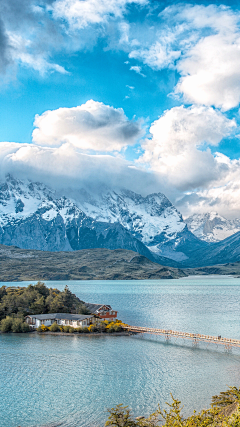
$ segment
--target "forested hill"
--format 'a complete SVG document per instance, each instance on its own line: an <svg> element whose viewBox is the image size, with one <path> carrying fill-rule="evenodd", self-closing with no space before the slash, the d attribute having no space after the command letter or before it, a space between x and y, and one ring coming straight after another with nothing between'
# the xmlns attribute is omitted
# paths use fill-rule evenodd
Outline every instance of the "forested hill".
<svg viewBox="0 0 240 427"><path fill-rule="evenodd" d="M0 320L9 315L24 316L30 314L59 313L63 312L67 313L90 314L82 301L65 286L64 292L54 288L47 288L44 283L39 282L35 285L30 285L27 287L10 287L2 286L0 289Z"/></svg>

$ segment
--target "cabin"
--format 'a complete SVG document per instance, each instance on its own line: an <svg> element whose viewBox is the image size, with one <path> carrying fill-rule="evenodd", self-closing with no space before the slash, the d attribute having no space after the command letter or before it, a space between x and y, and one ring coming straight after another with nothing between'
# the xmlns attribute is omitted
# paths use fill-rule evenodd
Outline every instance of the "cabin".
<svg viewBox="0 0 240 427"><path fill-rule="evenodd" d="M35 329L42 325L49 326L56 322L59 326L70 326L74 328L83 327L88 326L96 322L96 319L94 315L83 315L79 314L61 313L51 313L49 314L39 314L29 315L25 317L25 321L28 323L31 328Z"/></svg>
<svg viewBox="0 0 240 427"><path fill-rule="evenodd" d="M89 303L85 303L85 305L90 312L94 315L98 317L103 320L113 320L117 318L117 311L112 310L112 307L109 305L95 304Z"/></svg>

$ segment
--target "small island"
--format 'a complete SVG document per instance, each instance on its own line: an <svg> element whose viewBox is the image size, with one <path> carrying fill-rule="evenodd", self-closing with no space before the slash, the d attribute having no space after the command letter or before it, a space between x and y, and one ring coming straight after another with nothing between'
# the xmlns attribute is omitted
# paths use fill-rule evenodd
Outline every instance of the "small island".
<svg viewBox="0 0 240 427"><path fill-rule="evenodd" d="M76 295L71 292L67 286L61 291L55 288L48 288L43 282L39 282L35 285L30 285L26 287L11 287L1 286L0 291L0 329L2 333L12 332L19 333L36 331L42 333L48 332L53 333L61 332L64 333L107 333L122 332L124 324L117 318L117 311L112 310L111 306L107 305L87 303L79 299Z"/></svg>

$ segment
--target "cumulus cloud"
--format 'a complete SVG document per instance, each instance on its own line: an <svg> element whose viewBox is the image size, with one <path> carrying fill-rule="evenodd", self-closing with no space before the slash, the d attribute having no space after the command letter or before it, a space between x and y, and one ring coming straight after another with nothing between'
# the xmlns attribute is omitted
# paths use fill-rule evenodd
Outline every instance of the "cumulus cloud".
<svg viewBox="0 0 240 427"><path fill-rule="evenodd" d="M83 150L91 150L107 152L116 150L120 151L128 145L134 145L142 134L141 123L138 121L128 119L121 108L117 109L99 102L91 100L80 106L72 108L61 108L57 110L47 111L40 116L36 115L34 124L36 127L33 132L33 141L38 144L49 146L58 146L68 142Z"/></svg>
<svg viewBox="0 0 240 427"><path fill-rule="evenodd" d="M149 164L152 169L159 174L167 178L169 184L174 186L182 190L188 190L200 187L205 187L215 180L218 180L229 172L229 166L221 155L213 155L208 146L217 146L224 137L229 135L236 128L236 124L235 120L229 120L221 113L211 108L194 106L187 108L180 106L167 111L157 120L152 125L150 129L152 136L143 143L144 154L139 161Z"/></svg>
<svg viewBox="0 0 240 427"><path fill-rule="evenodd" d="M219 34L206 37L198 42L188 53L186 57L180 61L177 67L183 77L180 80L176 88L175 93L182 93L186 101L206 105L213 105L225 111L237 106L240 101L240 32L238 35L234 34L226 35Z"/></svg>

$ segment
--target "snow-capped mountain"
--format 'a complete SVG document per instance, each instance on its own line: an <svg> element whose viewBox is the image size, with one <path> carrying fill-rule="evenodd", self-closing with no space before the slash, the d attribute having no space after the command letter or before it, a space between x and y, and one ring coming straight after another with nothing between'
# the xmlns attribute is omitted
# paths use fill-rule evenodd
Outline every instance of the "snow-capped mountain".
<svg viewBox="0 0 240 427"><path fill-rule="evenodd" d="M85 190L80 190L73 196L67 197L47 187L43 184L19 180L7 175L5 183L0 184L0 244L13 245L28 249L37 249L55 251L68 251L80 249L103 247L110 249L124 248L134 250L151 259L160 261L160 257L164 257L179 261L187 259L191 250L203 247L206 243L199 240L190 232L181 215L166 197L162 193L148 195L144 197L128 190L114 191L107 189L96 194Z"/></svg>
<svg viewBox="0 0 240 427"><path fill-rule="evenodd" d="M119 223L109 224L99 222L89 217L75 204L73 200L68 199L64 196L60 197L52 190L40 183L26 182L14 179L8 175L6 182L0 185L0 243L6 245L14 245L26 249L35 249L53 251L69 251L81 249L96 248L103 248L114 249L121 248L133 250L151 259L155 259L153 254L138 240L122 226Z"/></svg>
<svg viewBox="0 0 240 427"><path fill-rule="evenodd" d="M229 220L223 217L214 211L209 213L201 214L195 214L185 219L187 225L189 230L197 237L207 242L217 242L221 241L234 234L240 231L240 219Z"/></svg>
<svg viewBox="0 0 240 427"><path fill-rule="evenodd" d="M186 259L193 246L196 249L202 246L201 242L189 231L181 215L164 194L160 193L151 194L145 197L131 191L124 189L118 191L106 190L94 195L82 190L75 195L79 207L89 216L98 221L110 223L118 222L135 237L147 246L149 250L160 256L179 261Z"/></svg>

